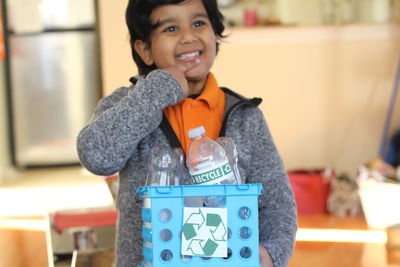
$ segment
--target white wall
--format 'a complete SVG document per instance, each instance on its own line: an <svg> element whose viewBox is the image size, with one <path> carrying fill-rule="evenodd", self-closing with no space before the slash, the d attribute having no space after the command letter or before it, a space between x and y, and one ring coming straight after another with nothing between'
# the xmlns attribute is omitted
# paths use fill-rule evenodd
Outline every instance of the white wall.
<svg viewBox="0 0 400 267"><path fill-rule="evenodd" d="M378 25L339 26L292 28L288 27L278 28L235 30L222 46L213 69L221 85L228 86L247 96L258 96L265 99L261 107L267 119L279 150L288 169L332 166L339 172L344 171L355 173L359 164L364 163L377 155L394 76L395 68L399 57L400 37L400 25L376 24ZM103 72L105 94L109 93L119 86L128 84L127 80L136 70L131 60L126 27L124 23L124 10L127 1L110 1L102 0L100 4L102 19L101 23ZM399 108L397 110L395 124L392 128L400 126Z"/></svg>
<svg viewBox="0 0 400 267"><path fill-rule="evenodd" d="M259 30L240 30L232 32L229 43L223 45L213 69L220 83L231 87L248 96L261 96L264 100L261 107L268 121L280 151L288 169L333 166L338 171L356 172L357 166L377 156L396 66L400 55L400 25L371 25L362 26L298 28ZM394 123L400 129L400 120L395 118Z"/></svg>
<svg viewBox="0 0 400 267"><path fill-rule="evenodd" d="M6 95L4 81L4 61L0 61L0 130L0 184L4 180L6 175L11 168L11 160L9 150L8 125L7 121L6 104Z"/></svg>
<svg viewBox="0 0 400 267"><path fill-rule="evenodd" d="M103 85L105 92L110 92L120 86L129 84L129 78L134 75L137 75L137 70L132 59L129 44L128 31L125 22L125 17L124 13L128 2L127 0L112 1L106 0L99 0L99 8L101 39L102 70L103 80Z"/></svg>
<svg viewBox="0 0 400 267"><path fill-rule="evenodd" d="M324 1L318 0L305 0L299 1L281 0L277 1L276 12L282 24L317 25L323 23L321 12L323 5Z"/></svg>

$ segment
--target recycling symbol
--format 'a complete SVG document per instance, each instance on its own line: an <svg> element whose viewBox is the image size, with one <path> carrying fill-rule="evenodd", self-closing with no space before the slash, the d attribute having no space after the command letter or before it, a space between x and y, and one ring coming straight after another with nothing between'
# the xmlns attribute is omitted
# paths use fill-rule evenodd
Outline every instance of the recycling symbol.
<svg viewBox="0 0 400 267"><path fill-rule="evenodd" d="M227 257L227 208L192 208L184 207L184 216L182 234L182 243L181 254L184 255L200 256L205 257Z"/></svg>

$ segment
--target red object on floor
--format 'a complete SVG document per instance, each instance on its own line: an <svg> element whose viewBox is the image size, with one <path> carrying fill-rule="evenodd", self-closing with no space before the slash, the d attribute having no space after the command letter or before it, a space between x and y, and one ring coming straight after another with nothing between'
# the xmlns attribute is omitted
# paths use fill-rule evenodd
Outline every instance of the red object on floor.
<svg viewBox="0 0 400 267"><path fill-rule="evenodd" d="M329 180L323 176L323 170L302 170L298 171L294 171L288 172L289 179L294 193L298 211L299 214L306 214L327 213L327 200L329 193L330 186L329 184Z"/></svg>
<svg viewBox="0 0 400 267"><path fill-rule="evenodd" d="M90 227L111 226L116 225L117 217L117 210L111 210L109 211L102 211L81 213L77 213L73 214L69 213L56 213L53 217L53 221L54 227L57 231L61 232L67 228L76 227Z"/></svg>

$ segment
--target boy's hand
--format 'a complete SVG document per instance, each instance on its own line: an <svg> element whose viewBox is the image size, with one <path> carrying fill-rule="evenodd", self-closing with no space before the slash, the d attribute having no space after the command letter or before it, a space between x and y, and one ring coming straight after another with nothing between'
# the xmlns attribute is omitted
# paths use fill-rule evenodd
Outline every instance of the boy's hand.
<svg viewBox="0 0 400 267"><path fill-rule="evenodd" d="M260 245L259 248L260 260L260 264L261 262L262 267L274 267L272 260L268 252L265 247L264 247Z"/></svg>
<svg viewBox="0 0 400 267"><path fill-rule="evenodd" d="M189 90L188 82L185 76L185 72L196 66L199 62L199 60L191 60L193 61L181 62L173 66L165 68L164 70L170 73L178 82L183 90L184 98L188 96Z"/></svg>

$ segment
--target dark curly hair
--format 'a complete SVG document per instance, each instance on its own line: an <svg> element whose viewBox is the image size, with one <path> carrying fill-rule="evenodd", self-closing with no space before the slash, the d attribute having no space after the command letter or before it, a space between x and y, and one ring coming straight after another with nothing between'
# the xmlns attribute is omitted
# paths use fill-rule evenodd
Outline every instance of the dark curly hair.
<svg viewBox="0 0 400 267"><path fill-rule="evenodd" d="M125 15L126 23L128 27L130 38L130 43L132 56L138 68L140 75L146 75L152 70L156 69L156 65L146 65L135 50L134 45L136 40L141 40L150 45L150 36L155 27L151 22L150 18L153 10L160 6L170 4L177 4L188 0L129 0ZM225 28L224 23L223 24L224 18L218 8L216 0L201 0L206 10L214 32L218 39L222 39L224 37L222 34ZM217 41L217 52L219 45Z"/></svg>

